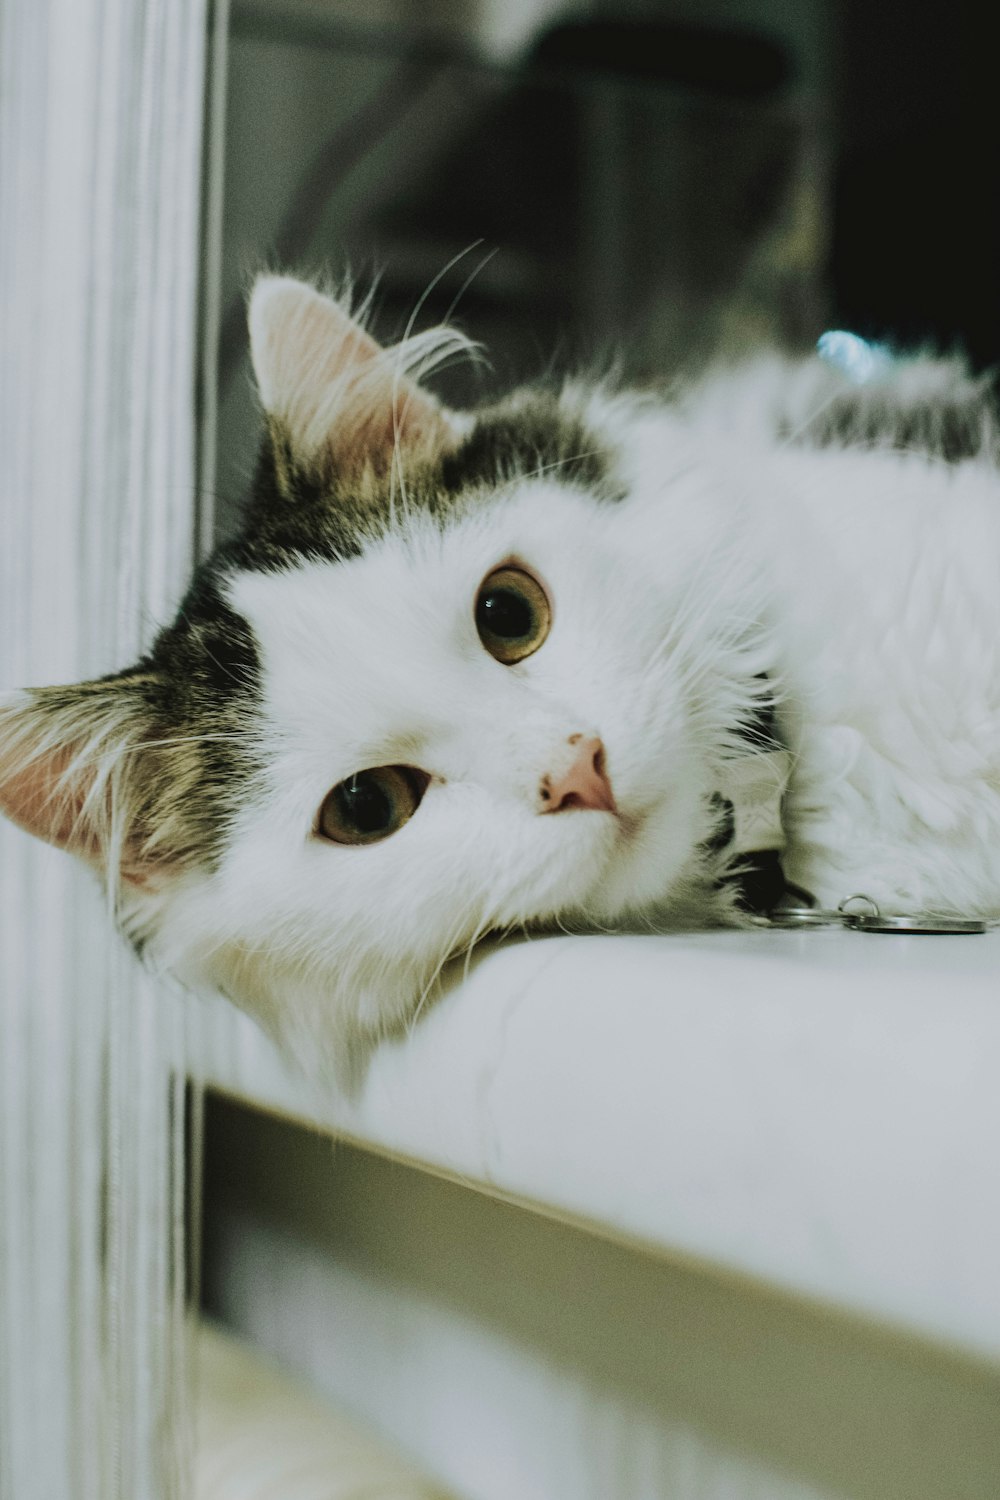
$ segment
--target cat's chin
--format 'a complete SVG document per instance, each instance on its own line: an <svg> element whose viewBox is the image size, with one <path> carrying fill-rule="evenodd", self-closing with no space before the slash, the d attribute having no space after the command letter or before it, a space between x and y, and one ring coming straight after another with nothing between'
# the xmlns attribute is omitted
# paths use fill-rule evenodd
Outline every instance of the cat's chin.
<svg viewBox="0 0 1000 1500"><path fill-rule="evenodd" d="M525 879L519 893L519 910L502 914L501 920L544 925L563 923L608 927L631 922L639 912L668 910L675 893L680 902L703 865L699 850L707 834L702 798L675 793L650 806L617 814L570 813L561 832L567 835L539 872L535 883Z"/></svg>
<svg viewBox="0 0 1000 1500"><path fill-rule="evenodd" d="M638 912L668 909L675 892L679 896L688 888L701 864L699 849L706 835L704 804L692 787L688 796L678 787L658 803L637 813L624 812L618 820L617 834L603 870L595 881L581 910L588 919L607 925L630 919Z"/></svg>

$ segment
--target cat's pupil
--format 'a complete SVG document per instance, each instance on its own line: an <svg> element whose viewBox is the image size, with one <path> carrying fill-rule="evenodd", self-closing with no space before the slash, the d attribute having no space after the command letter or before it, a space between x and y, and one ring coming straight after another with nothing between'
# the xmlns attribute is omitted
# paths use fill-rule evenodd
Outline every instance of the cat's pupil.
<svg viewBox="0 0 1000 1500"><path fill-rule="evenodd" d="M526 636L531 632L534 622L534 613L531 603L523 594L508 588L501 587L483 594L479 600L477 623L480 629L502 639L516 639Z"/></svg>
<svg viewBox="0 0 1000 1500"><path fill-rule="evenodd" d="M341 815L345 823L363 834L374 834L389 828L393 817L393 808L391 800L377 778L368 773L358 773L341 784L335 791Z"/></svg>
<svg viewBox="0 0 1000 1500"><path fill-rule="evenodd" d="M511 562L493 570L482 583L476 599L475 622L481 643L496 661L507 666L515 665L533 654L547 638L551 621L551 608L545 591L531 571Z"/></svg>

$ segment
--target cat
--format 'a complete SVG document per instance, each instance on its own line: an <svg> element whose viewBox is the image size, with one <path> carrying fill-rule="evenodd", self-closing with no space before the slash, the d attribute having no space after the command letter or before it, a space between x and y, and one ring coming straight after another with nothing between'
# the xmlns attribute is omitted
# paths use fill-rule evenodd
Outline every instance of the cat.
<svg viewBox="0 0 1000 1500"><path fill-rule="evenodd" d="M139 663L102 680L0 697L0 809L108 876L121 926L140 952L190 985L218 988L256 1016L300 1058L324 1066L357 1036L378 1037L411 1018L446 960L490 933L564 925L603 928L747 922L756 848L825 906L863 890L884 910L993 915L1000 907L1000 443L988 385L953 359L883 359L858 383L830 362L762 356L655 395L582 380L524 390L475 412L446 410L423 383L436 365L469 347L461 334L436 329L383 350L344 301L286 276L258 279L248 307L252 358L266 429L242 531L200 567L178 613Z"/></svg>

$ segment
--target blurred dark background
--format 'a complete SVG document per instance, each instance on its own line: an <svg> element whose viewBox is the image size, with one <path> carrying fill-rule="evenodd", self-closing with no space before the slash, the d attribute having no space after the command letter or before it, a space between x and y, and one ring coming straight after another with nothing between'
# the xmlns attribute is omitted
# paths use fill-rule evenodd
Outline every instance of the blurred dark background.
<svg viewBox="0 0 1000 1500"><path fill-rule="evenodd" d="M994 363L1000 345L993 173L994 106L981 8L963 0L946 7L919 0L671 0L568 5L542 0L233 0L227 128L218 480L224 529L252 463L256 420L247 380L242 293L252 272L265 266L341 276L348 267L363 290L377 277L374 326L386 340L450 315L488 348L491 363L481 375L455 371L441 393L459 405L551 368L613 358L635 380L668 377L676 368L766 341L805 348L829 325L940 349L964 348L978 367Z"/></svg>
<svg viewBox="0 0 1000 1500"><path fill-rule="evenodd" d="M995 47L986 40L990 7L967 0L945 5L926 0L842 0L836 7L836 66L834 78L835 172L829 210L831 251L826 273L837 320L860 332L888 333L912 343L963 348L978 367L994 366L1000 354L1000 302L998 298L997 131Z"/></svg>

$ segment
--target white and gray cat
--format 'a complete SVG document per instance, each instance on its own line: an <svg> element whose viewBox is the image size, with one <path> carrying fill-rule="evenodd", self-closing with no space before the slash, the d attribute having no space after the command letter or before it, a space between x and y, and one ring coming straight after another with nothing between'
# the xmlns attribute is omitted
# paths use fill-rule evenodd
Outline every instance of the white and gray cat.
<svg viewBox="0 0 1000 1500"><path fill-rule="evenodd" d="M0 807L18 823L109 874L123 930L155 964L228 993L306 1058L392 1027L411 1014L445 960L490 932L552 924L598 926L740 921L754 861L734 786L782 788L781 758L792 768L783 803L785 875L829 906L862 889L888 911L1000 913L1000 439L987 387L954 361L888 361L859 386L827 364L765 358L702 379L665 400L574 380L467 414L443 410L420 379L464 340L439 330L382 350L340 303L288 277L259 280L250 303L251 349L267 430L243 530L201 567L176 617L137 665L102 681L9 694L0 700ZM765 811L761 843L780 843Z"/></svg>

